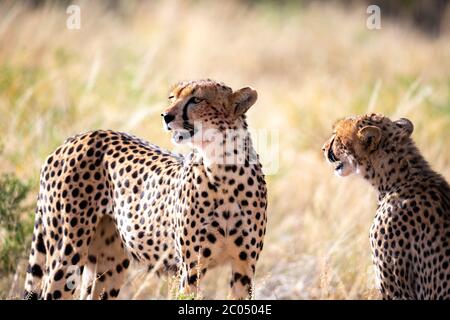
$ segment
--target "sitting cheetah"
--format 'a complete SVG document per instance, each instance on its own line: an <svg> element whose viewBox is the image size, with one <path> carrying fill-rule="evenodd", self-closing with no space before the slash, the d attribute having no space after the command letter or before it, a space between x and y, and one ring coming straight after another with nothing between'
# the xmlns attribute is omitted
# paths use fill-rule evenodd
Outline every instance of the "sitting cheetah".
<svg viewBox="0 0 450 320"><path fill-rule="evenodd" d="M335 123L333 136L324 144L323 149L326 159L335 165L335 172L342 177L355 172L361 175L377 189L379 194L378 207L370 233L370 240L374 262L380 282L380 288L383 299L450 299L450 187L443 177L432 170L415 145L411 137L413 125L407 118L393 121L379 114L371 114L364 116L346 118Z"/></svg>
<svg viewBox="0 0 450 320"><path fill-rule="evenodd" d="M100 299L117 298L130 262L134 261L160 274L180 275L180 290L186 294L194 293L201 278L209 268L226 263L232 264L231 297L237 299L250 298L256 264L263 246L266 225L267 191L263 173L248 132L245 113L257 100L257 91L247 87L234 92L229 87L211 80L180 82L170 91L170 107L162 114L164 126L173 133L175 143L191 143L194 151L186 156L174 154L126 133L111 131L96 131L84 133L70 138L48 157L41 171L34 232L25 286L26 298L59 299L73 298L76 294L83 299ZM228 161L229 154L240 157L241 161ZM73 279L78 273L81 279L79 287ZM234 144L223 148L230 136Z"/></svg>

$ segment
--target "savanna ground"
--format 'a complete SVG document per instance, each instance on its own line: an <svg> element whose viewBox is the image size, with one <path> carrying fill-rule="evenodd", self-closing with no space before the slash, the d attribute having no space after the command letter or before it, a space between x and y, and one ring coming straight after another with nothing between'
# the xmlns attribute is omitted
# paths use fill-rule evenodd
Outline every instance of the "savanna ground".
<svg viewBox="0 0 450 320"><path fill-rule="evenodd" d="M434 168L450 180L450 33L447 28L439 37L430 37L398 21L382 19L382 30L367 30L365 6L342 9L339 5L324 2L301 5L291 2L281 7L267 1L251 5L232 1L199 1L123 2L119 10L108 10L95 1L81 1L81 30L67 30L65 6L48 5L32 10L20 3L8 2L0 3L0 182L0 298L18 298L22 289L40 167L46 156L72 134L98 128L107 128L130 132L171 150L170 136L163 131L159 114L167 104L167 92L170 85L184 79L212 78L223 81L234 88L250 85L259 91L259 101L249 112L249 126L255 130L274 130L279 151L275 158L262 155L264 163L278 163L278 170L267 175L269 195L269 221L264 249L257 270L255 296L260 299L379 299L375 288L368 238L368 230L375 212L376 194L361 178L355 177L344 179L336 177L321 155L321 145L331 132L331 125L337 118L376 110L394 118L407 117L415 123L414 139ZM172 280L159 281L155 276L134 267L120 298L159 299L172 298L176 295ZM228 289L228 268L212 271L204 281L203 297L208 298L226 298Z"/></svg>

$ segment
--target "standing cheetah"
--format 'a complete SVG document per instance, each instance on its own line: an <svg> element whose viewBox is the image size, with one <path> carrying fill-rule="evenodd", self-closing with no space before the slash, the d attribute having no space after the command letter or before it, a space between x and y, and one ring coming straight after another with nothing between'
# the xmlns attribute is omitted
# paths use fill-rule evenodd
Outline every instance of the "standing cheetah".
<svg viewBox="0 0 450 320"><path fill-rule="evenodd" d="M96 131L84 133L70 138L48 157L41 170L40 185L33 238L25 286L26 298L61 299L73 298L77 294L83 299L100 299L117 298L131 260L145 266L159 274L180 275L180 290L187 294L193 293L207 269L220 264L231 263L231 296L236 299L250 298L256 264L263 246L266 224L267 192L263 173L248 132L245 113L257 100L257 92L249 87L234 92L229 87L211 80L180 82L170 91L170 107L162 114L165 128L172 132L174 143L191 143L194 151L186 156L171 153L129 134L111 131ZM78 287L72 280L76 274L81 274L81 283Z"/></svg>
<svg viewBox="0 0 450 320"><path fill-rule="evenodd" d="M411 137L413 125L407 118L393 121L379 114L372 114L364 116L347 118L336 123L332 137L325 143L323 149L326 159L335 165L335 172L342 177L356 172L370 182L379 191L378 207L370 233L370 240L374 262L380 282L380 289L384 299L450 299L450 187L443 177L432 170L415 145Z"/></svg>

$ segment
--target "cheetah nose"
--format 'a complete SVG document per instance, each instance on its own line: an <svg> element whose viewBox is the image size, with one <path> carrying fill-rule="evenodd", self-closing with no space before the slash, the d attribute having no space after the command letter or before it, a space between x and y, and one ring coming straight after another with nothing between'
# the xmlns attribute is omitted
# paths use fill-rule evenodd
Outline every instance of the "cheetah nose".
<svg viewBox="0 0 450 320"><path fill-rule="evenodd" d="M163 118L166 124L168 124L175 119L175 116L167 113L163 114L160 115L163 117Z"/></svg>

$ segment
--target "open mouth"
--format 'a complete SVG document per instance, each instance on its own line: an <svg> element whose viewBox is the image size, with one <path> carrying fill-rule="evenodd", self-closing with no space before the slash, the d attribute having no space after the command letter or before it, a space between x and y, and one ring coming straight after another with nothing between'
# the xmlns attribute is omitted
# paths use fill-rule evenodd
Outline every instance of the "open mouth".
<svg viewBox="0 0 450 320"><path fill-rule="evenodd" d="M327 157L330 163L332 163L334 167L334 170L338 172L342 171L344 168L344 162L341 161L337 158L332 149L333 141L330 146L327 153Z"/></svg>
<svg viewBox="0 0 450 320"><path fill-rule="evenodd" d="M181 143L186 140L188 140L194 136L197 132L198 131L194 128L192 128L188 130L186 129L174 130L173 137L173 141L176 143Z"/></svg>
<svg viewBox="0 0 450 320"><path fill-rule="evenodd" d="M332 155L334 156L328 158L329 161L332 165L334 169L335 174L339 176L343 177L347 176L353 172L355 172L356 169L351 159L339 160L337 159L335 155Z"/></svg>
<svg viewBox="0 0 450 320"><path fill-rule="evenodd" d="M334 163L339 161L336 157L332 149L334 140L330 146L327 153L327 157L331 163Z"/></svg>
<svg viewBox="0 0 450 320"><path fill-rule="evenodd" d="M359 172L357 163L351 154L341 150L339 157L333 152L333 148L334 138L324 151L324 155L328 162L333 166L334 172L337 176L345 177L353 173L357 173Z"/></svg>
<svg viewBox="0 0 450 320"><path fill-rule="evenodd" d="M334 170L337 171L342 170L344 167L344 163L340 161L339 161L335 163Z"/></svg>
<svg viewBox="0 0 450 320"><path fill-rule="evenodd" d="M337 159L333 152L332 153L331 148L328 152L328 158L329 162L333 165L335 171L339 171L343 170L344 166L344 162Z"/></svg>
<svg viewBox="0 0 450 320"><path fill-rule="evenodd" d="M176 123L175 122L171 122L168 124L164 123L164 127L166 131L171 131L173 132L172 139L173 142L178 144L190 139L191 138L196 134L198 130L190 123L186 121L180 124L180 122Z"/></svg>

